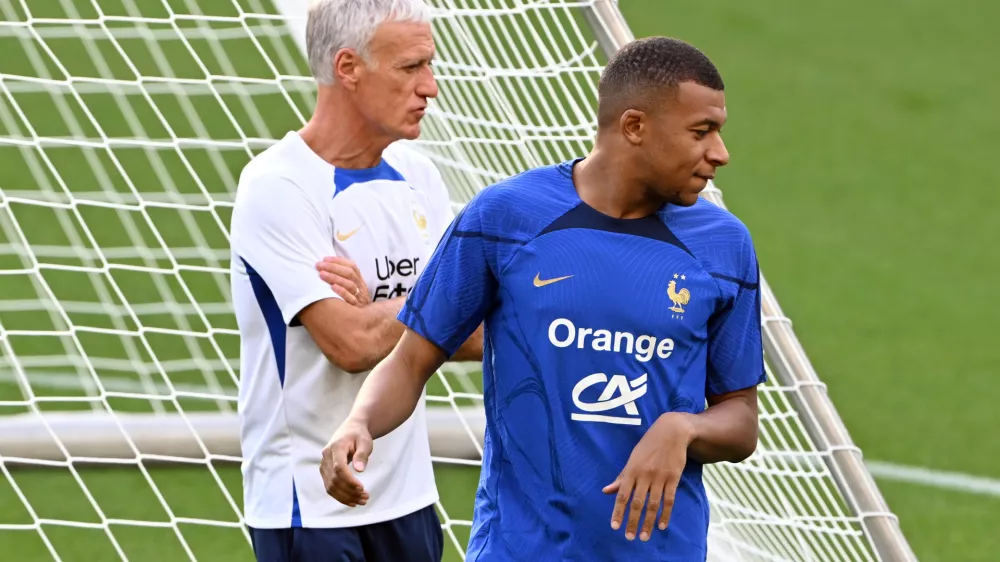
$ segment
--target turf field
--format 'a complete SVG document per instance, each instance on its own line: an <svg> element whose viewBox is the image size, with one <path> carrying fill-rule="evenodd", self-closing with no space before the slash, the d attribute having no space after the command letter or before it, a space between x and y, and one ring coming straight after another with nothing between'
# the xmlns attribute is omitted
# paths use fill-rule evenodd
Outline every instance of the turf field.
<svg viewBox="0 0 1000 562"><path fill-rule="evenodd" d="M1000 310L994 295L1000 257L991 242L1000 239L998 172L990 156L1000 117L987 109L1000 88L993 57L1000 47L992 25L1000 14L1000 5L986 1L848 1L817 4L767 0L748 3L731 0L703 3L624 0L622 8L636 35L674 34L702 46L722 69L726 81L729 122L724 132L732 158L730 167L717 177L729 207L746 221L755 237L763 269L865 458L1000 478L1000 440L996 436L1000 348L994 342ZM1000 497L954 492L879 479L881 488L921 561L995 560L1000 546L995 530L1000 523Z"/></svg>
<svg viewBox="0 0 1000 562"><path fill-rule="evenodd" d="M991 293L1000 271L997 171L988 155L1000 118L990 109L1000 84L993 62L1000 40L990 39L1000 7L985 0L877 3L850 0L829 4L723 0L709 3L621 0L622 8L636 35L667 34L693 41L714 57L726 79L730 120L725 131L733 163L718 176L729 206L752 229L764 271L859 446L870 459L1000 479L996 375L1000 351L991 338L1000 309ZM46 146L45 157L21 147L32 138L144 138L269 139L277 137L309 111L308 97L261 87L247 106L236 88L188 85L184 96L151 82L146 100L126 83L119 98L76 83L82 105L69 95L52 97L35 78L63 78L62 74L131 80L139 74L199 79L208 74L273 78L274 73L247 38L206 40L188 20L175 25L192 31L188 42L162 41L153 49L143 37L122 35L120 53L107 41L84 41L80 37L105 33L98 24L70 28L35 22L47 50L24 27L0 26L0 274L0 416L26 411L24 395L34 395L43 411L99 408L82 355L89 357L115 411L233 411L236 403L205 398L200 390L233 394L233 366L218 358L236 358L235 325L225 310L226 280L203 269L225 267L227 206L235 176L250 154L242 150L208 150L203 146L118 145L108 154L82 145ZM114 541L130 560L182 560L187 554L169 522L176 519L185 544L199 560L248 560L250 552L229 499L240 501L239 472L232 464L218 463L212 468L148 468L162 500L136 468L27 469L5 464L6 477L0 480L0 524L30 524L33 519L89 522L90 526L43 525L45 538L65 561L118 559L101 521L110 520ZM985 561L997 558L1000 498L879 479L879 483L921 561ZM446 510L454 518L469 519L477 471L440 468L438 480ZM0 544L13 560L51 560L37 530L0 530ZM190 13L186 0L100 0L104 13L167 17L166 5ZM30 0L34 18L94 18L96 11L86 0ZM287 39L267 37L259 44L282 75L305 75L303 62L285 57ZM158 370L135 371L154 355L182 397L174 402ZM20 2L0 3L0 22L26 21ZM233 2L199 2L206 14L234 15ZM164 245L183 270L179 276L148 273L172 265ZM178 35L171 23L148 23L152 34ZM207 332L209 326L222 332L193 341L175 331ZM115 264L112 286L100 271L102 256ZM247 12L272 12L256 0L239 0ZM113 331L134 332L139 323L145 338L122 337ZM36 274L30 254L49 265ZM229 528L207 527L199 521L229 522ZM125 521L155 522L146 528L117 523ZM153 205L125 211L141 199ZM53 396L77 398L74 402L44 400ZM96 328L70 333L68 325ZM199 316L188 292L202 305Z"/></svg>

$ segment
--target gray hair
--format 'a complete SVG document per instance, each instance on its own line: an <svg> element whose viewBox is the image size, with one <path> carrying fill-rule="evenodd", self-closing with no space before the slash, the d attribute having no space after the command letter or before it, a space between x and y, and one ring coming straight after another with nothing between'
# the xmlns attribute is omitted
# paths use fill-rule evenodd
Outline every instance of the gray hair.
<svg viewBox="0 0 1000 562"><path fill-rule="evenodd" d="M431 17L430 10L423 0L313 0L309 8L306 26L306 45L310 70L317 83L323 85L334 83L333 56L340 48L353 48L366 60L369 55L369 44L376 29L382 22L395 21L429 22Z"/></svg>

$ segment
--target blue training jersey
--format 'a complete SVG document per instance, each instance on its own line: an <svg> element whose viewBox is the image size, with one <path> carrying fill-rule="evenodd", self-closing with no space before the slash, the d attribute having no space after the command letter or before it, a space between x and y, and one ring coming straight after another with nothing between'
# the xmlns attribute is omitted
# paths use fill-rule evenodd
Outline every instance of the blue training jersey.
<svg viewBox="0 0 1000 562"><path fill-rule="evenodd" d="M601 489L615 480L648 427L664 412L703 412L707 396L755 386L765 380L762 348L758 265L751 238L745 226L729 212L703 199L691 207L665 206L657 215L636 219L616 219L598 212L580 199L572 183L572 161L525 172L482 190L453 221L411 293L398 319L450 355L485 321L483 369L486 428L484 457L467 557L468 561L704 561L710 513L699 463L689 459L678 486L668 529L654 529L648 542L625 540L624 524L617 532L609 527L616 495L605 495Z"/></svg>

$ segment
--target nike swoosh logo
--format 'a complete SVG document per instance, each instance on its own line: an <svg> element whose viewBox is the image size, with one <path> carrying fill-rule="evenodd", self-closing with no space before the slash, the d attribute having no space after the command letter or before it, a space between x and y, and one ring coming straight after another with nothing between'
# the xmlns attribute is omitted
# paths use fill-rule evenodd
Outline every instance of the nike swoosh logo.
<svg viewBox="0 0 1000 562"><path fill-rule="evenodd" d="M540 274L536 274L536 276L533 281L534 287L541 287L567 279L571 277L571 275L560 277L544 280L540 279Z"/></svg>
<svg viewBox="0 0 1000 562"><path fill-rule="evenodd" d="M343 234L338 230L336 233L336 238L340 241L346 241L359 231L361 228L360 226L355 229L347 233Z"/></svg>

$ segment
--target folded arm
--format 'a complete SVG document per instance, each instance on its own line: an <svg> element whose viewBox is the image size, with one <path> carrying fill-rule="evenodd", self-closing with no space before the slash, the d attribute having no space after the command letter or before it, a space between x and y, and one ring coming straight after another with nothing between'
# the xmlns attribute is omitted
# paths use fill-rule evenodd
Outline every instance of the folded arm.
<svg viewBox="0 0 1000 562"><path fill-rule="evenodd" d="M404 326L396 318L405 299L403 297L372 303L365 306L354 306L341 299L329 298L312 303L299 313L299 319L323 353L334 364L350 373L360 373L371 369L389 353L399 340Z"/></svg>
<svg viewBox="0 0 1000 562"><path fill-rule="evenodd" d="M349 259L338 257L328 257L316 265L322 280L330 285L334 292L343 299L325 299L308 306L299 314L299 318L314 340L330 361L348 372L357 373L368 371L385 358L398 342L405 326L396 319L406 297L371 302L367 287L356 265ZM456 351L450 359L458 361L482 360L483 331L481 325Z"/></svg>
<svg viewBox="0 0 1000 562"><path fill-rule="evenodd" d="M401 297L359 307L348 304L342 300L333 298L321 300L306 307L299 316L300 320L323 353L334 364L350 373L361 373L372 369L389 354L400 340L405 327L396 318L405 299ZM483 329L481 325L462 345L450 359L457 361L477 361L482 359Z"/></svg>

